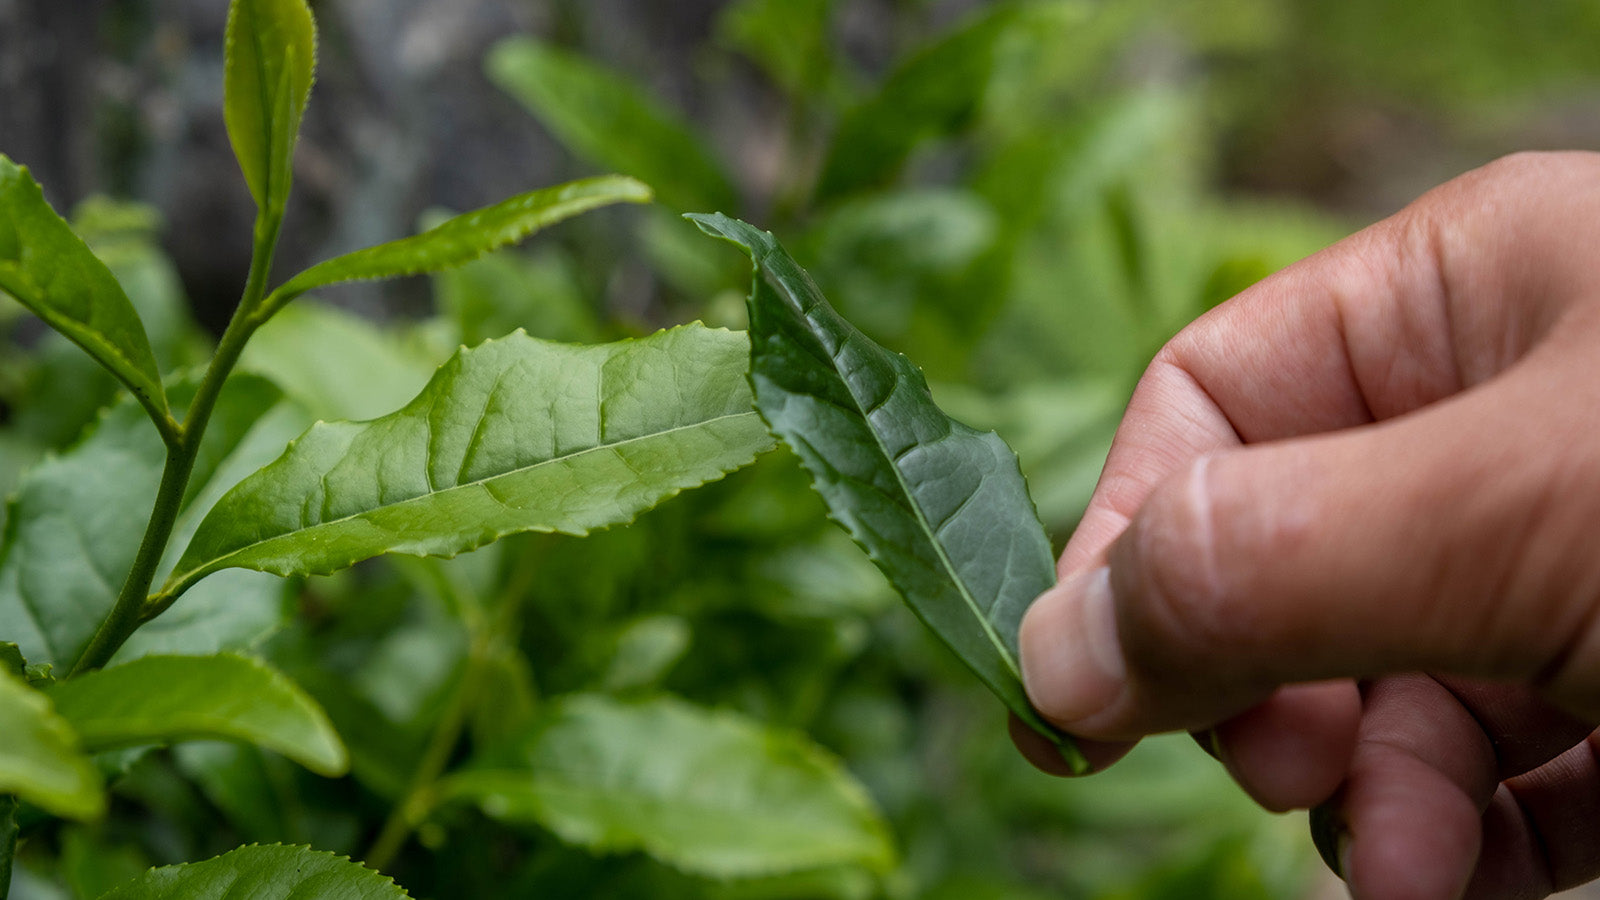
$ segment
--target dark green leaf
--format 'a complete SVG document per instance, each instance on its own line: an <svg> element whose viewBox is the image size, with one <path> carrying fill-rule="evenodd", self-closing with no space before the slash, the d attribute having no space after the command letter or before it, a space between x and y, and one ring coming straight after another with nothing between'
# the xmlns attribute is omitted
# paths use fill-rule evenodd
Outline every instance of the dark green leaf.
<svg viewBox="0 0 1600 900"><path fill-rule="evenodd" d="M328 777L343 774L349 765L345 749L322 710L286 676L257 659L231 654L212 656L149 656L121 665L91 672L59 684L50 692L59 714L75 728L88 750L97 751L188 740L227 739L245 741L283 754Z"/></svg>
<svg viewBox="0 0 1600 900"><path fill-rule="evenodd" d="M0 793L14 794L57 815L79 819L93 819L101 816L106 808L100 776L88 758L80 751L78 738L71 728L52 708L50 701L43 693L26 687L19 678L8 672L0 672L0 759Z"/></svg>
<svg viewBox="0 0 1600 900"><path fill-rule="evenodd" d="M998 45L1016 18L1016 4L1003 2L989 8L940 41L922 48L897 66L876 96L850 111L843 119L824 163L817 189L818 200L829 200L882 184L896 175L916 147L924 141L956 132L970 120L988 87Z"/></svg>
<svg viewBox="0 0 1600 900"><path fill-rule="evenodd" d="M311 12L304 0L232 0L227 23L224 80L224 118L229 137L251 193L260 209L271 216L281 216L288 194L294 148L314 76L318 38Z"/></svg>
<svg viewBox="0 0 1600 900"><path fill-rule="evenodd" d="M577 696L554 705L525 748L522 768L471 771L455 776L440 788L445 796L472 800L497 819L541 824L568 841L602 852L641 850L684 871L720 878L761 876L845 864L861 864L882 872L895 856L884 823L861 788L836 759L801 735L777 730L729 712L710 712L667 697L632 704L597 696Z"/></svg>
<svg viewBox="0 0 1600 900"><path fill-rule="evenodd" d="M133 560L152 505L165 456L165 446L143 422L139 407L126 401L110 408L81 444L30 469L17 488L0 542L0 636L19 644L29 660L71 666L113 605L122 579ZM275 387L257 376L230 378L200 449L190 495L178 527L180 537L189 531L225 487L282 451L283 443L304 428L304 418L280 405L266 417L280 397ZM181 608L144 627L118 657L125 660L152 649L201 653L258 639L279 620L280 581L261 577L207 586ZM192 379L174 387L174 399L185 403L195 387Z"/></svg>
<svg viewBox="0 0 1600 900"><path fill-rule="evenodd" d="M1059 744L1069 762L1083 764L1073 744L1038 718L1021 687L1016 632L1027 606L1056 580L1052 551L1021 476L1016 456L993 432L981 433L949 418L933 402L922 374L910 361L871 342L832 309L812 280L769 234L726 216L691 216L708 233L746 248L756 263L749 303L752 333L751 373L758 411L800 458L834 517L871 556L919 616L1019 717Z"/></svg>
<svg viewBox="0 0 1600 900"><path fill-rule="evenodd" d="M414 275L461 266L489 252L521 240L538 230L590 210L620 202L645 203L651 199L650 188L630 177L604 176L526 193L476 211L459 215L421 234L375 246L322 262L296 275L272 293L266 302L264 315L269 315L306 291L338 283Z"/></svg>
<svg viewBox="0 0 1600 900"><path fill-rule="evenodd" d="M312 428L280 459L250 478L220 501L189 546L162 592L173 597L211 572L235 566L280 574L325 574L387 552L450 557L513 533L537 531L577 534L624 523L663 500L741 467L773 444L752 405L744 377L746 336L690 324L640 340L595 346L558 345L517 334L458 353L411 404L396 413L365 423L323 423Z"/></svg>
<svg viewBox="0 0 1600 900"><path fill-rule="evenodd" d="M586 59L525 38L513 38L496 46L488 59L488 73L497 85L521 102L575 154L600 167L639 178L654 188L664 203L676 209L733 209L738 198L715 155L678 116L633 82Z"/></svg>
<svg viewBox="0 0 1600 900"><path fill-rule="evenodd" d="M345 858L307 848L276 845L253 845L240 848L207 861L152 869L139 878L102 896L99 900L235 900L246 897L250 900L405 900L409 895L386 876Z"/></svg>
<svg viewBox="0 0 1600 900"><path fill-rule="evenodd" d="M11 295L56 330L73 340L128 387L161 428L168 428L167 402L150 342L138 314L111 272L45 201L41 189L26 170L0 154L0 290Z"/></svg>

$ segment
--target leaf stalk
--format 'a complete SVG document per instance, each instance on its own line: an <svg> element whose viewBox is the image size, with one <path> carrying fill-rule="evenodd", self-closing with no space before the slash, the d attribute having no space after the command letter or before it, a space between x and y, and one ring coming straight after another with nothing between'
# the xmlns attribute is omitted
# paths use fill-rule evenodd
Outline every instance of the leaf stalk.
<svg viewBox="0 0 1600 900"><path fill-rule="evenodd" d="M385 870L403 848L409 835L423 823L437 802L435 787L448 766L454 750L460 742L468 718L476 709L482 697L483 686L496 642L515 641L519 626L522 598L531 585L535 574L534 566L522 565L516 569L511 582L500 596L494 616L488 616L474 603L460 603L469 634L469 646L462 673L449 704L421 757L402 802L393 809L365 857L367 865L380 871Z"/></svg>

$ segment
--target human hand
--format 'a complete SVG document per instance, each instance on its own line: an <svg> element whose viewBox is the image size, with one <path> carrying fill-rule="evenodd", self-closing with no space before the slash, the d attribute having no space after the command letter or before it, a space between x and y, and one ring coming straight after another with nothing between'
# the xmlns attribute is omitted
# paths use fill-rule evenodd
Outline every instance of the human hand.
<svg viewBox="0 0 1600 900"><path fill-rule="evenodd" d="M1211 731L1221 760L1248 793L1272 810L1326 805L1338 828L1342 875L1362 900L1541 896L1600 875L1600 638L1600 155L1572 153L1512 156L1443 185L1392 217L1260 283L1189 326L1162 350L1138 385L1089 508L1060 561L1061 584L1036 602L1021 626L1021 658L1030 699L1045 717L1084 742L1096 767L1110 764L1142 735L1171 730ZM1018 746L1043 769L1061 769L1044 740L1013 727Z"/></svg>

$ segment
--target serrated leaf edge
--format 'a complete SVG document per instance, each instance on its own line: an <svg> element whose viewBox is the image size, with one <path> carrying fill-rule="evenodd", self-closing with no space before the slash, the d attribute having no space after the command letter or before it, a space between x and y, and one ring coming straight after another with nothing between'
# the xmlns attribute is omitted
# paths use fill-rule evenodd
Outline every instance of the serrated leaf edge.
<svg viewBox="0 0 1600 900"><path fill-rule="evenodd" d="M1002 661L1021 685L1020 662L1000 638L989 618L982 614L965 582L956 575L954 567L936 536L937 532L931 528L921 507L913 499L909 505L938 553L941 562L959 587L963 598L981 623L987 638L997 648ZM753 301L762 276L765 254L722 232L712 221L722 218L747 227L771 240L774 246L781 249L781 244L771 231L758 228L721 212L711 214L687 214L683 217L693 222L710 236L731 244L745 251L752 259L752 286L748 300ZM1086 774L1089 769L1088 761L1071 737L1054 729L1033 710L1030 703L1026 711L1012 710L1031 726L1050 736L1075 774ZM857 530L835 515L830 504L825 504L825 516L848 534L852 542L861 549L901 595L905 596L893 579L884 560L858 537ZM980 432L945 414L951 421L977 435L995 437L1008 452L1009 457L1026 487L1026 477L1022 475L1020 459L994 430ZM876 431L869 427L869 431L883 458L890 460L889 468L894 471L896 481L909 500L912 496L897 465L892 462L893 457L883 445ZM836 317L847 327L869 342L907 363L915 372L920 373L921 369L905 355L882 347L860 333L853 324L829 307ZM746 376L751 385L753 397L760 397L755 385L754 360L756 341L751 337L752 364ZM776 440L787 445L787 441L779 434L763 412L757 399L756 409L768 427L768 431ZM801 460L814 492L820 493L817 489L817 475ZM906 605L921 622L928 626L917 604L907 601ZM1038 511L1030 493L1027 498L1035 520L1039 521ZM866 414L851 390L850 398L865 419ZM802 276L810 283L812 277L804 269L797 266ZM924 378L923 391L931 396ZM837 372L837 368L830 360L828 365ZM816 293L823 296L819 286ZM985 681L980 674L979 681Z"/></svg>
<svg viewBox="0 0 1600 900"><path fill-rule="evenodd" d="M334 861L348 863L358 867L364 872L381 877L387 884L392 886L405 897L410 898L409 892L392 877L348 856L317 849L308 844L258 843L251 843L240 846L208 859L150 868L136 878L117 886L105 894L101 895L102 900L127 887L136 881L152 873L167 871L178 871L205 864L242 850L279 848L302 851L309 854L326 857L331 857Z"/></svg>
<svg viewBox="0 0 1600 900"><path fill-rule="evenodd" d="M260 318L268 317L306 292L335 284L376 281L412 276L461 267L500 249L516 244L549 227L592 210L618 203L648 203L654 198L650 187L637 179L623 175L606 175L535 190L480 209L460 214L418 234L392 240L323 261L303 270L272 291L264 303ZM542 221L528 221L505 231L488 244L477 246L473 252L440 265L403 266L391 272L327 278L321 274L335 269L339 263L387 247L426 240L429 236L460 222L565 191L583 192L590 190L597 193L553 200L550 207L567 206L552 218ZM615 185L619 190L614 194L600 193L600 189Z"/></svg>
<svg viewBox="0 0 1600 900"><path fill-rule="evenodd" d="M595 531L632 525L644 513L692 488L720 481L742 466L734 466L693 485L687 485L662 494L657 502L624 521L618 521L599 528L563 529L540 526L515 529L499 533L480 533L481 538L456 551L445 553L416 552L402 549L392 550L380 555L400 555L422 558L452 559L509 536L526 533L560 533L584 538ZM760 415L753 407L749 412L725 415L675 428L588 448L474 481L381 507L385 510L400 508L458 490L480 486L488 482L534 470L553 463L569 461L585 455L719 422ZM244 547L183 573L173 572L158 594L151 598L150 607L164 608L206 576L230 567L227 561L285 536L276 535ZM306 569L268 566L240 567L287 577L299 575L327 575L349 566L340 565L326 568ZM377 510L366 510L336 519L329 520L295 533L302 533L361 519ZM505 337L486 340L472 347L460 346L457 353L468 352L518 336L532 337L520 328ZM710 332L732 334L732 329L708 327L697 320L674 328L698 325ZM279 459L291 452L310 432L305 433L288 444ZM637 338L614 342L611 346L639 343ZM318 420L311 426L347 423ZM346 424L368 424L386 416ZM653 334L660 334L673 329L663 329Z"/></svg>

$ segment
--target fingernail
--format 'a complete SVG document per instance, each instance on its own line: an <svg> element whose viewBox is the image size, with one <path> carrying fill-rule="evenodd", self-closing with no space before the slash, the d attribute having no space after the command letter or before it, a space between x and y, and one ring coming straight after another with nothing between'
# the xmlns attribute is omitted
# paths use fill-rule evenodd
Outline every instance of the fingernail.
<svg viewBox="0 0 1600 900"><path fill-rule="evenodd" d="M1310 829L1314 845L1324 862L1335 875L1348 881L1349 876L1350 834L1342 819L1328 803L1311 809L1309 819Z"/></svg>
<svg viewBox="0 0 1600 900"><path fill-rule="evenodd" d="M1047 718L1067 729L1109 707L1122 694L1126 671L1118 639L1114 602L1107 568L1102 567L1066 580L1037 599L1028 613L1020 639L1024 686L1032 703Z"/></svg>

